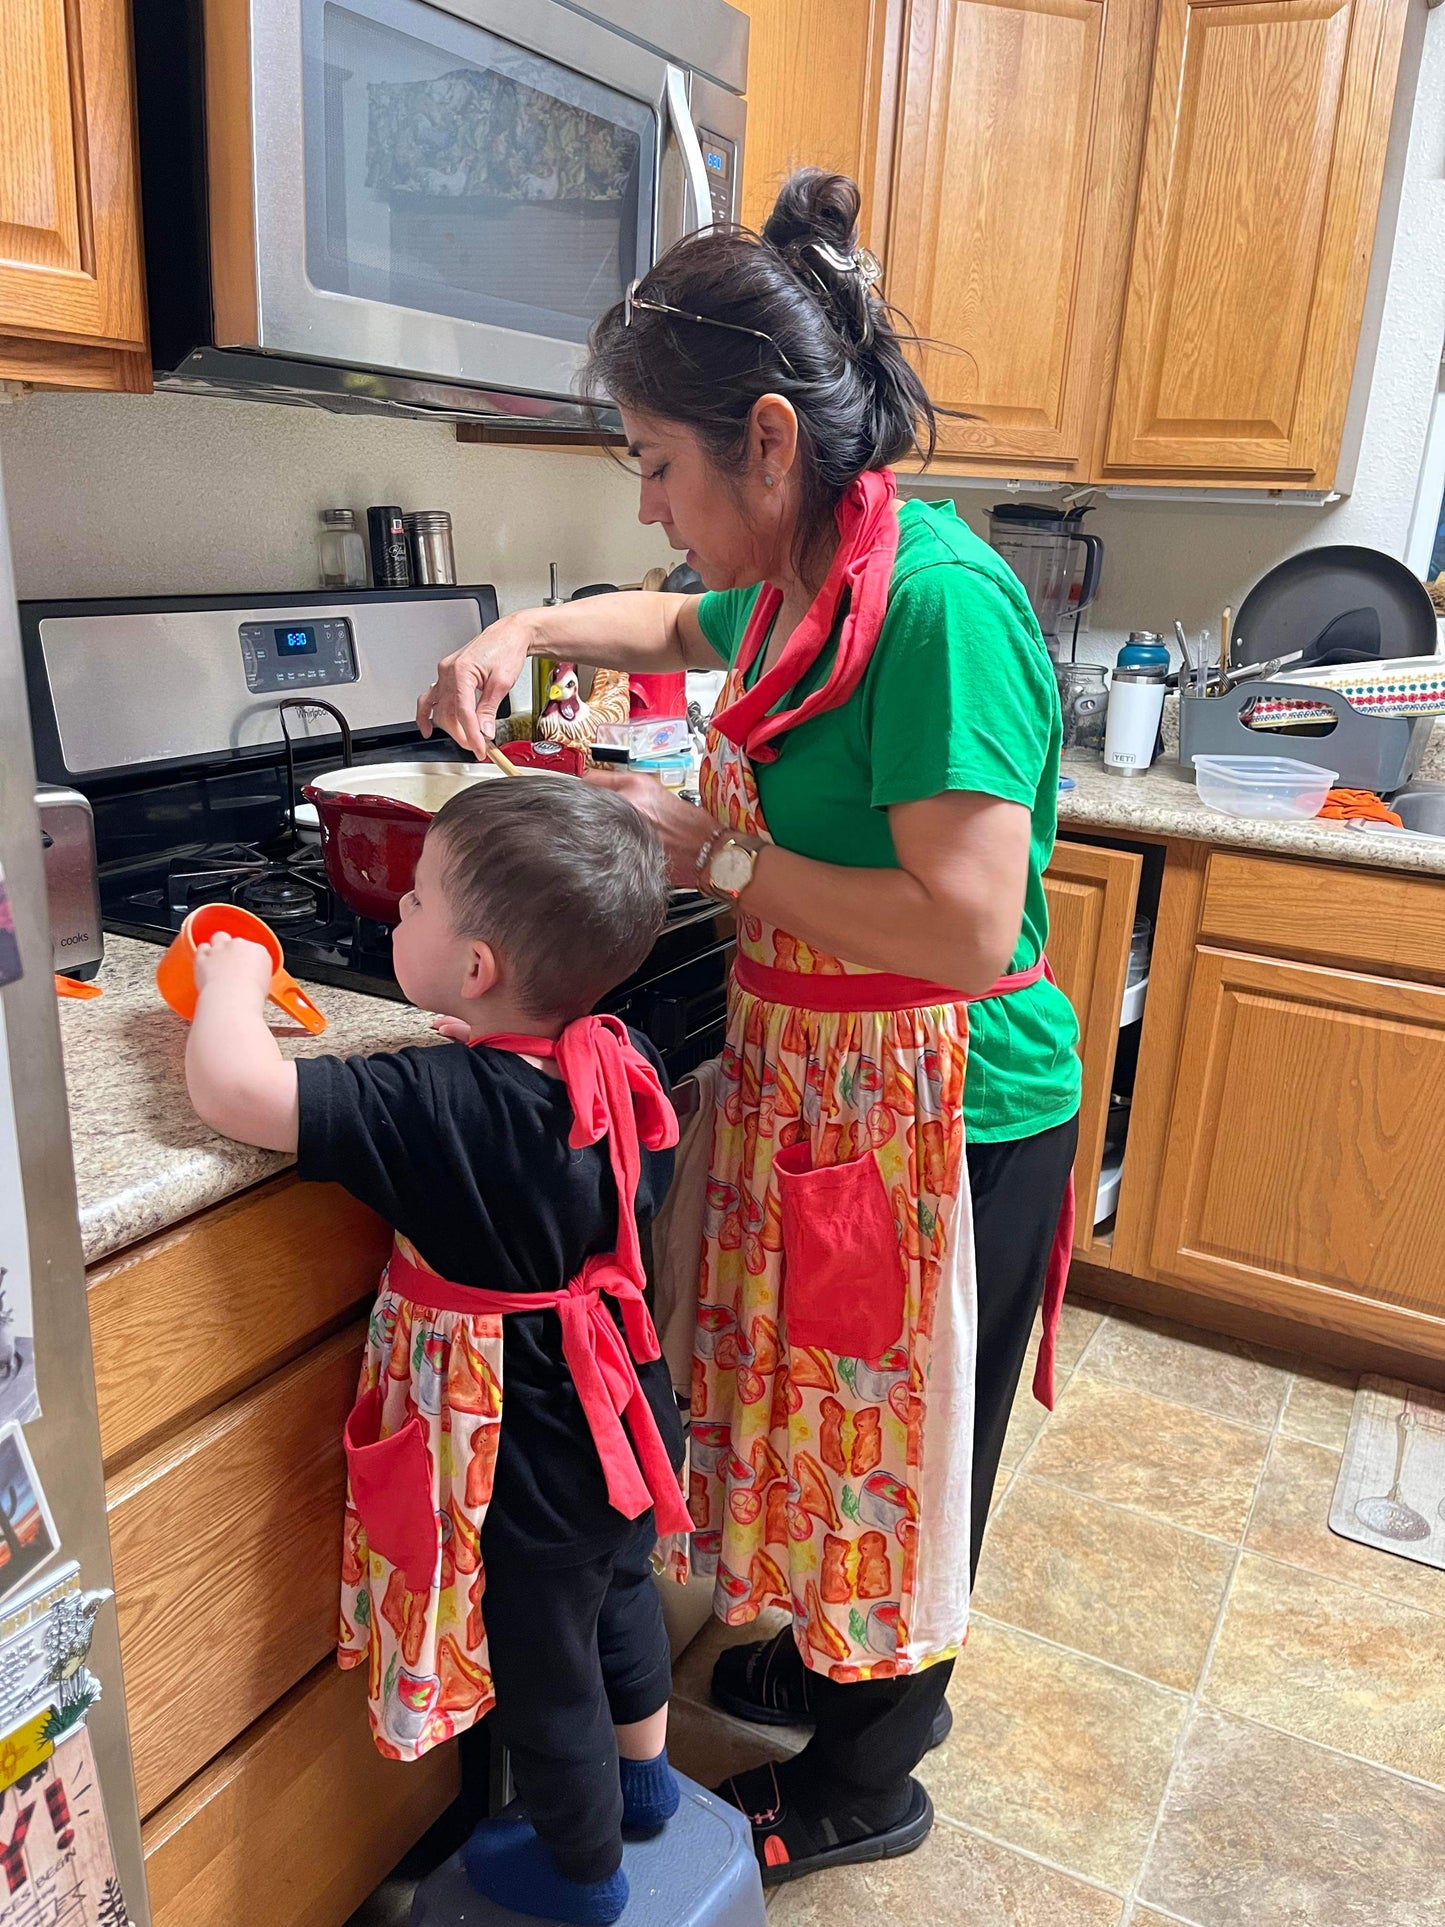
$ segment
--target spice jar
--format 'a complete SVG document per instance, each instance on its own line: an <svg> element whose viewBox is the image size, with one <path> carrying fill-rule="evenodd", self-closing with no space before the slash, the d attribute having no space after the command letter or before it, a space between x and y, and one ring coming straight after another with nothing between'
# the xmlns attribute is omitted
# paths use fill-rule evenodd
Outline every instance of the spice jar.
<svg viewBox="0 0 1445 1927"><path fill-rule="evenodd" d="M321 530L318 538L319 582L321 589L365 588L367 581L365 546L355 524L354 511L346 508L328 508L321 511Z"/></svg>
<svg viewBox="0 0 1445 1927"><path fill-rule="evenodd" d="M454 584L456 580L451 517L447 511L417 511L404 517L413 583L420 586Z"/></svg>

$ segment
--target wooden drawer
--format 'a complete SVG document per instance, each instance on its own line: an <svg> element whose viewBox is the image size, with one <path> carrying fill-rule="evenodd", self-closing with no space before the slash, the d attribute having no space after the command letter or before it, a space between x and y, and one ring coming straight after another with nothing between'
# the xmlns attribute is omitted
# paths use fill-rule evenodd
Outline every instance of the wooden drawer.
<svg viewBox="0 0 1445 1927"><path fill-rule="evenodd" d="M1413 877L1394 872L1356 870L1342 866L1274 860L1218 851L1209 860L1199 938L1254 952L1275 953L1311 962L1336 963L1434 982L1445 982L1445 879Z"/></svg>
<svg viewBox="0 0 1445 1927"><path fill-rule="evenodd" d="M266 1185L96 1267L89 1277L89 1305L103 1453L108 1470L185 1421L195 1420L258 1381L359 1308L375 1288L391 1239L384 1222L336 1186L301 1184L289 1177Z"/></svg>
<svg viewBox="0 0 1445 1927"><path fill-rule="evenodd" d="M328 1661L154 1816L143 1831L153 1927L237 1927L249 1921L272 1927L340 1927L459 1792L459 1772L456 1746L438 1748L414 1764L387 1763L376 1751L368 1730L363 1675L342 1672Z"/></svg>
<svg viewBox="0 0 1445 1927"><path fill-rule="evenodd" d="M336 1635L344 1477L342 1428L355 1394L365 1324L358 1323L113 1477L107 1484L107 1506L139 1806L146 1816L216 1755L326 1655Z"/></svg>

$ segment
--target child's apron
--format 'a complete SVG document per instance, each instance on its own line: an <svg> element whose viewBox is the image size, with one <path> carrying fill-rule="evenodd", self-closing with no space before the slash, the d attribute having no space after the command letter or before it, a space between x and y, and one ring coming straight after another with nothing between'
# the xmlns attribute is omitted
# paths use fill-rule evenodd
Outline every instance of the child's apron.
<svg viewBox="0 0 1445 1927"><path fill-rule="evenodd" d="M714 1130L693 1379L690 1463L694 1566L716 1573L715 1611L730 1624L750 1623L764 1607L789 1607L804 1662L840 1681L905 1675L957 1651L968 1628L976 1287L962 1107L968 1043L967 1004L944 987L870 971L814 949L743 911ZM714 818L748 834L767 835L748 755L714 729L702 771L702 803ZM1054 1241L1036 1392L1051 1405L1053 1341L1072 1234L1072 1188ZM996 983L990 996L1023 988L1046 973L1044 964ZM735 663L718 709L740 696L741 668Z"/></svg>
<svg viewBox="0 0 1445 1927"><path fill-rule="evenodd" d="M554 1310L561 1320L563 1350L604 1471L610 1505L628 1519L654 1508L659 1532L686 1531L689 1522L677 1481L634 1364L661 1356L645 1301L634 1209L640 1138L653 1149L676 1139L676 1123L652 1069L615 1019L585 1019L557 1041L513 1037L484 1040L497 1047L558 1058L576 1114L573 1147L606 1137L619 1197L618 1251L588 1260L579 1276L557 1293L505 1293L458 1286L442 1278L398 1235L370 1322L357 1400L345 1431L348 1474L338 1661L345 1669L367 1664L370 1719L377 1747L389 1758L413 1759L474 1724L495 1701L482 1612L485 1583L480 1539L491 1495L504 1401L502 1318L511 1313ZM623 1332L601 1299L606 1292L621 1306Z"/></svg>

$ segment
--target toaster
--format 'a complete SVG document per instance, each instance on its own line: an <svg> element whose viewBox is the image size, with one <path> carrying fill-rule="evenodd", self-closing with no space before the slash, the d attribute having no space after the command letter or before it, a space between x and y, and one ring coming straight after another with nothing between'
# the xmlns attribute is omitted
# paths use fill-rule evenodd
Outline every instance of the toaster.
<svg viewBox="0 0 1445 1927"><path fill-rule="evenodd" d="M101 965L103 949L93 817L90 802L75 789L49 785L38 787L35 800L42 832L54 972L80 979L93 978Z"/></svg>

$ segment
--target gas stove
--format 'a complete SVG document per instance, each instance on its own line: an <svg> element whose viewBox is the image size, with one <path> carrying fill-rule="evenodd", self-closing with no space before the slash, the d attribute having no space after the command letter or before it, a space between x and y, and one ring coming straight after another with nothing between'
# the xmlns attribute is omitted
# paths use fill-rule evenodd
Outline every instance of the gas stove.
<svg viewBox="0 0 1445 1927"><path fill-rule="evenodd" d="M296 742L291 793L273 696L248 690L249 660L236 651L232 718L218 704L222 670L212 659L235 635L254 637L258 624L316 621L311 603L354 630L350 684L338 681L325 693L351 721L357 762L456 758L451 741L423 743L409 722L368 723L374 716L403 716L440 656L496 616L490 590L455 590L463 614L423 591L406 632L396 627L396 595L347 606L319 597L107 604L21 605L37 755L42 777L82 789L94 807L102 921L106 931L167 945L190 911L211 902L231 901L264 918L280 940L288 970L299 979L404 1002L391 965L391 927L356 915L329 887L317 831L294 821L293 806L306 781L339 761L333 727L318 709ZM696 892L675 891L663 932L646 965L602 1004L652 1037L675 1079L721 1048L733 930L732 913ZM176 754L150 759L127 753L144 738L143 717L132 713L110 730L104 705L132 699L119 681L108 691L105 671L120 660L116 638L137 615L150 650L169 645L182 657L172 675L163 661L148 664L152 681L168 690L162 735ZM379 600L393 626L386 651L365 648ZM196 697L183 672L199 645L207 650ZM90 663L90 703L79 705L76 652ZM409 646L398 664L395 647L403 632ZM218 734L234 746L218 753L212 746ZM86 745L89 765L70 745Z"/></svg>

